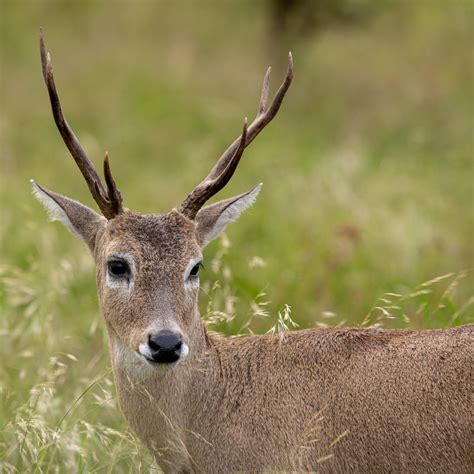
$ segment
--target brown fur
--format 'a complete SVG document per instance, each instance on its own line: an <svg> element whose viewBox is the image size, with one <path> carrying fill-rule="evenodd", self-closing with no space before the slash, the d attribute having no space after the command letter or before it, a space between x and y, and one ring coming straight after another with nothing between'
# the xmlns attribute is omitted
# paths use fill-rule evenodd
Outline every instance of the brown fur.
<svg viewBox="0 0 474 474"><path fill-rule="evenodd" d="M174 370L129 380L116 357L114 364L120 403L129 423L155 455L158 463L166 472L217 472L280 470L296 470L328 472L472 472L474 465L471 449L471 398L473 325L454 329L427 331L379 331L352 329L308 330L288 333L282 341L279 337L211 338L207 345L202 330L200 351Z"/></svg>

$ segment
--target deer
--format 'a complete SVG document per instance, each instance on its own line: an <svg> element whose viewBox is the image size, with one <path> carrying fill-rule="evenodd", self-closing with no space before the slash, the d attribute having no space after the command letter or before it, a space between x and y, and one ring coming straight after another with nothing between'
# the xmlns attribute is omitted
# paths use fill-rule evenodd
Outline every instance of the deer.
<svg viewBox="0 0 474 474"><path fill-rule="evenodd" d="M53 220L58 220L87 245L96 263L96 279L100 306L105 322L118 401L124 417L165 473L263 471L313 471L327 473L443 472L466 473L474 471L472 440L472 373L474 325L429 330L365 328L318 328L290 331L282 335L227 337L209 334L198 310L199 273L203 263L203 249L255 202L262 184L243 194L206 205L207 201L225 187L234 173L246 148L277 114L293 79L293 58L289 53L287 74L268 106L270 67L265 75L256 117L249 125L246 118L241 133L228 147L205 178L189 193L178 207L163 215L143 215L125 208L120 191L112 175L107 153L103 163L104 183L65 118L53 76L52 63L40 31L40 47L42 71L57 129L87 184L100 213L76 201L49 190L32 181L33 191Z"/></svg>

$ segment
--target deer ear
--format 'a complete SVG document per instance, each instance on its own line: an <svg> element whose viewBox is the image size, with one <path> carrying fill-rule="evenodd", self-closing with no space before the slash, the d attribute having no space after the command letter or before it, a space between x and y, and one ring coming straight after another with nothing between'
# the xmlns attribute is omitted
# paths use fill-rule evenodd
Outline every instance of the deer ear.
<svg viewBox="0 0 474 474"><path fill-rule="evenodd" d="M198 239L201 247L204 247L222 233L228 224L235 221L240 217L241 213L251 206L255 201L261 189L262 185L261 183L248 192L239 196L224 200L212 205L202 208L196 216L195 221L197 223Z"/></svg>
<svg viewBox="0 0 474 474"><path fill-rule="evenodd" d="M31 180L34 195L44 206L49 216L51 221L59 220L73 233L86 243L92 251L94 250L96 234L99 229L106 223L106 219L87 207L76 201L45 189L32 180Z"/></svg>

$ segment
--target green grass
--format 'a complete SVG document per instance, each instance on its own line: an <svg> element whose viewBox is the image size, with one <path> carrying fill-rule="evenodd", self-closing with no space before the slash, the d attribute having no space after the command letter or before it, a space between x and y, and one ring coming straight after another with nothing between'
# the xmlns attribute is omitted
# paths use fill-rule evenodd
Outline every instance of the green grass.
<svg viewBox="0 0 474 474"><path fill-rule="evenodd" d="M58 224L48 224L44 211L31 195L29 179L92 206L87 188L54 127L39 66L38 27L43 25L66 115L97 165L107 150L127 207L144 212L164 212L177 205L208 170L227 144L239 133L243 117L255 113L262 76L271 61L274 88L283 75L287 50L293 50L296 77L278 118L247 151L235 176L220 198L238 194L263 181L263 191L253 208L228 230L226 237L207 248L201 307L212 329L229 335L280 330L286 326L382 325L389 327L446 327L472 321L474 233L472 6L459 1L448 7L441 2L388 3L360 25L325 29L316 35L271 37L265 2L80 2L3 0L0 4L1 40L1 165L0 356L0 472L149 472L152 462L124 423L115 401L106 339L98 308L92 259L85 247Z"/></svg>

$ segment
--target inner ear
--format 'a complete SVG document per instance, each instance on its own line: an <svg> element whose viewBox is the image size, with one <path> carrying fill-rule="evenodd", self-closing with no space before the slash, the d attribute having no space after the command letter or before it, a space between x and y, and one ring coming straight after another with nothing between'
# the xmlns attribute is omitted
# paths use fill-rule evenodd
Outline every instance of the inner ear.
<svg viewBox="0 0 474 474"><path fill-rule="evenodd" d="M244 211L254 203L261 189L262 185L261 183L248 192L233 198L227 199L201 209L196 216L195 220L197 224L198 241L202 248L221 234L228 224L237 220Z"/></svg>
<svg viewBox="0 0 474 474"><path fill-rule="evenodd" d="M45 189L32 180L33 193L38 200L42 203L46 210L51 221L59 220L67 228L87 244L92 251L94 250L95 242L98 230L105 226L107 220L95 212L91 209L76 201L61 195Z"/></svg>

